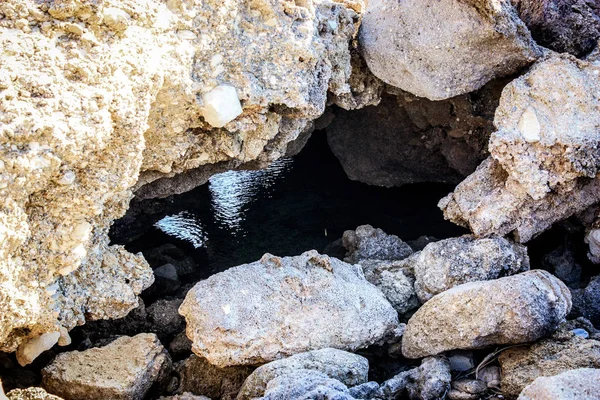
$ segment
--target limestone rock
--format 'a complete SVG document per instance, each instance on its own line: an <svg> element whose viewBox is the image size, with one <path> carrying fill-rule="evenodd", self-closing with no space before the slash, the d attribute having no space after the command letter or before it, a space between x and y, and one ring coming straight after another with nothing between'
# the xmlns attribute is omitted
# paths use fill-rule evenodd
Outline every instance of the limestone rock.
<svg viewBox="0 0 600 400"><path fill-rule="evenodd" d="M308 370L292 370L281 376L277 377L269 382L263 397L257 399L262 400L317 399L334 400L356 400L350 394L348 388L342 383L334 379L329 378L326 374L313 370Z"/></svg>
<svg viewBox="0 0 600 400"><path fill-rule="evenodd" d="M517 10L520 17L525 23L531 32L532 36L538 44L560 53L568 52L576 56L583 56L593 50L600 36L600 8L594 1L580 0L511 0Z"/></svg>
<svg viewBox="0 0 600 400"><path fill-rule="evenodd" d="M9 392L6 397L9 400L64 400L59 397L49 394L44 389L36 387L24 389L15 389Z"/></svg>
<svg viewBox="0 0 600 400"><path fill-rule="evenodd" d="M403 372L381 384L378 398L379 397L386 400L393 400L407 395L412 400L433 400L443 398L450 388L451 377L450 366L445 357L427 357L422 362L420 366L411 370Z"/></svg>
<svg viewBox="0 0 600 400"><path fill-rule="evenodd" d="M417 358L457 349L477 349L492 345L517 344L536 340L553 332L565 318L571 308L571 297L568 288L559 280L544 270L534 270L490 281L472 282L457 286L435 296L421 307L409 320L402 341L402 352L405 357Z"/></svg>
<svg viewBox="0 0 600 400"><path fill-rule="evenodd" d="M415 280L413 270L405 267L404 261L397 261L364 260L360 262L366 279L380 290L398 313L402 315L419 306L419 301L414 286Z"/></svg>
<svg viewBox="0 0 600 400"><path fill-rule="evenodd" d="M344 261L354 264L366 260L400 260L412 254L412 250L409 245L396 236L386 234L383 230L375 228L370 225L361 225L354 231L349 230L344 232L343 237L343 244L347 251Z"/></svg>
<svg viewBox="0 0 600 400"><path fill-rule="evenodd" d="M413 271L415 278L415 289L420 301L424 303L437 294L456 286L468 282L490 280L529 270L529 260L526 247L511 242L506 239L498 237L479 239L472 236L457 237L431 243L419 252L402 261L402 266Z"/></svg>
<svg viewBox="0 0 600 400"><path fill-rule="evenodd" d="M555 337L542 340L530 346L511 348L501 353L499 360L502 373L501 378L501 389L504 394L516 397L525 387L533 382L539 377L556 375L572 369L583 368L600 368L600 342L592 339L584 339L571 333L565 335L561 333Z"/></svg>
<svg viewBox="0 0 600 400"><path fill-rule="evenodd" d="M15 351L22 341L83 324L86 319L121 318L138 305L137 295L152 283L152 273L141 256L134 256L118 246L110 246L107 233L112 221L124 214L134 189L157 179L201 167L220 164L265 166L285 154L288 143L297 139L325 109L328 93L339 96L351 93L350 43L355 33L362 2L349 3L314 0L298 3L267 0L254 2L207 0L90 1L78 0L44 1L7 0L0 2L0 46L3 61L0 70L0 232L0 277L0 351ZM234 88L240 104L234 101L231 88L214 100L210 95L224 86Z"/></svg>
<svg viewBox="0 0 600 400"><path fill-rule="evenodd" d="M60 338L60 332L48 332L36 337L28 340L21 343L16 354L18 363L22 366L28 365L43 352L52 348L56 344L57 344Z"/></svg>
<svg viewBox="0 0 600 400"><path fill-rule="evenodd" d="M155 334L140 334L133 337L121 337L104 347L100 348L94 348L81 352L76 351L59 354L49 365L42 370L44 388L51 393L58 395L68 400L118 399L137 400L142 399L153 384L172 367L170 358Z"/></svg>
<svg viewBox="0 0 600 400"><path fill-rule="evenodd" d="M213 364L221 367L233 365L264 363L302 352L330 347L352 351L380 341L393 333L398 326L397 314L379 290L365 280L361 268L319 254L313 250L296 257L280 258L267 254L259 261L229 269L196 284L188 293L180 309L187 322L187 334L193 343L193 351Z"/></svg>
<svg viewBox="0 0 600 400"><path fill-rule="evenodd" d="M263 395L269 382L274 379L295 370L313 370L321 372L330 378L335 379L350 387L359 385L367 382L368 378L369 363L364 357L343 351L329 348L302 353L280 360L273 361L258 368L247 378L237 397L238 400L249 400Z"/></svg>
<svg viewBox="0 0 600 400"><path fill-rule="evenodd" d="M246 378L251 374L254 368L241 366L220 368L209 363L206 359L191 354L191 356L174 367L180 380L179 386L176 392L181 393L189 392L206 396L213 399L231 400L235 399Z"/></svg>
<svg viewBox="0 0 600 400"><path fill-rule="evenodd" d="M522 391L517 400L570 400L577 399L596 400L600 399L600 369L586 368L582 368L568 371L549 377L539 377Z"/></svg>
<svg viewBox="0 0 600 400"><path fill-rule="evenodd" d="M541 53L527 29L508 0L496 1L485 0L467 1L444 0L436 2L434 7L430 3L417 0L394 2L383 0L369 1L359 33L359 39L367 64L374 75L391 85L419 96L435 100L446 99L476 90L495 77L513 74L539 57Z"/></svg>
<svg viewBox="0 0 600 400"><path fill-rule="evenodd" d="M597 60L581 61L567 54L551 54L534 65L528 73L515 80L504 89L495 118L496 131L491 137L489 147L491 157L439 204L447 219L469 228L478 236L486 236L494 233L503 236L512 232L520 242L526 242L558 221L585 209L600 200L599 154L597 150L598 126L600 122L599 100L595 95L600 89L600 83L597 77L600 72L600 65ZM556 77L560 77L560 91L556 90L557 84Z"/></svg>

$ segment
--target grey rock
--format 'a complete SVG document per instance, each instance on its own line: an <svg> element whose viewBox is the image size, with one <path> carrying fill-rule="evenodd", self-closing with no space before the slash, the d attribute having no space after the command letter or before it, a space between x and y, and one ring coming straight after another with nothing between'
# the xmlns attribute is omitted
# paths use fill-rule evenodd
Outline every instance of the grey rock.
<svg viewBox="0 0 600 400"><path fill-rule="evenodd" d="M176 392L181 394L187 392L199 395L203 395L213 399L230 400L235 399L246 378L253 372L254 368L240 366L220 368L209 363L206 359L193 355L185 360L176 364L175 369L179 378L179 386Z"/></svg>
<svg viewBox="0 0 600 400"><path fill-rule="evenodd" d="M398 313L402 315L415 308L420 304L415 291L414 286L415 281L413 272L409 268L405 268L401 261L396 262L373 260L365 260L360 262L366 279L382 291L386 298Z"/></svg>
<svg viewBox="0 0 600 400"><path fill-rule="evenodd" d="M420 301L424 303L437 294L464 283L477 281L490 280L529 270L529 260L526 247L512 242L504 238L494 237L480 239L467 235L461 237L448 239L435 242L428 245L421 251L414 254L402 262L403 266L414 271L415 279L415 289Z"/></svg>
<svg viewBox="0 0 600 400"><path fill-rule="evenodd" d="M350 394L348 388L342 383L320 372L313 370L294 370L274 379L268 383L264 397L258 398L261 400L288 400L292 399L303 400L355 400Z"/></svg>
<svg viewBox="0 0 600 400"><path fill-rule="evenodd" d="M409 256L412 252L410 246L394 235L388 235L383 230L374 228L370 225L361 225L354 231L349 230L344 232L343 237L343 244L347 251L344 261L353 264L361 262L363 260L400 260Z"/></svg>
<svg viewBox="0 0 600 400"><path fill-rule="evenodd" d="M356 399L367 400L373 399L378 395L379 391L379 383L371 381L349 388L350 395Z"/></svg>
<svg viewBox="0 0 600 400"><path fill-rule="evenodd" d="M501 375L499 367L493 365L489 365L478 370L476 378L482 381L486 384L487 388L491 389L500 390Z"/></svg>
<svg viewBox="0 0 600 400"><path fill-rule="evenodd" d="M472 351L465 351L457 350L448 353L447 356L450 365L451 371L456 372L464 372L473 369L475 365Z"/></svg>
<svg viewBox="0 0 600 400"><path fill-rule="evenodd" d="M155 279L153 284L146 290L145 294L156 298L161 297L175 293L180 288L181 284L178 276L176 267L171 264L166 264L153 270Z"/></svg>
<svg viewBox="0 0 600 400"><path fill-rule="evenodd" d="M191 355L192 351L192 343L190 339L186 335L184 330L177 334L176 334L169 344L168 347L169 352L174 359L181 359Z"/></svg>
<svg viewBox="0 0 600 400"><path fill-rule="evenodd" d="M366 383L368 379L369 362L364 357L340 350L328 348L294 355L284 359L273 361L258 368L246 379L237 397L238 400L249 400L263 395L269 382L274 379L295 370L314 370L323 373L331 379L335 379L350 387Z"/></svg>
<svg viewBox="0 0 600 400"><path fill-rule="evenodd" d="M347 264L336 259L320 255L314 249L299 256L280 258L267 254L259 261L229 269L198 283L188 293L179 311L187 320L187 334L193 343L193 351L218 366L247 365L264 363L307 351L330 347L352 351L381 341L394 334L399 325L397 313L379 290L365 279L361 267Z"/></svg>
<svg viewBox="0 0 600 400"><path fill-rule="evenodd" d="M487 389L486 383L478 379L474 379L462 378L464 379L459 379L452 382L451 387L461 392L472 394L480 394L486 391Z"/></svg>
<svg viewBox="0 0 600 400"><path fill-rule="evenodd" d="M534 270L490 281L472 282L457 286L435 296L421 307L409 320L402 341L402 354L408 358L417 358L457 349L477 349L495 345L523 343L536 340L554 332L571 309L571 297L568 288L559 280L546 271L540 270Z"/></svg>
<svg viewBox="0 0 600 400"><path fill-rule="evenodd" d="M146 310L151 324L153 328L152 331L156 333L160 337L170 336L180 331L184 328L184 319L178 314L178 309L182 302L179 298L172 300L159 300L150 305Z"/></svg>
<svg viewBox="0 0 600 400"><path fill-rule="evenodd" d="M544 268L552 271L557 277L570 286L580 284L582 268L576 261L572 247L569 243L564 243L546 255L543 260Z"/></svg>
<svg viewBox="0 0 600 400"><path fill-rule="evenodd" d="M406 395L413 400L431 400L443 398L445 394L450 388L451 377L450 366L445 357L427 357L422 362L420 366L411 370L403 372L381 384L379 398L392 400L400 397Z"/></svg>
<svg viewBox="0 0 600 400"><path fill-rule="evenodd" d="M576 399L595 400L600 400L600 369L586 368L582 368L564 372L554 376L538 378L524 389L519 396L517 400L572 400Z"/></svg>
<svg viewBox="0 0 600 400"><path fill-rule="evenodd" d="M189 393L183 393L183 394L165 397L160 397L159 400L211 400L211 399L205 396L199 396Z"/></svg>
<svg viewBox="0 0 600 400"><path fill-rule="evenodd" d="M391 85L420 96L435 100L446 99L478 89L495 77L513 74L539 57L541 52L509 1L495 2L484 0L461 2L446 0L436 2L434 7L420 0L393 2L382 0L369 1L359 33L359 41L367 64L374 75Z"/></svg>
<svg viewBox="0 0 600 400"><path fill-rule="evenodd" d="M582 316L591 321L595 325L600 325L600 275L599 275L592 278L589 283L580 294L580 298L577 307Z"/></svg>

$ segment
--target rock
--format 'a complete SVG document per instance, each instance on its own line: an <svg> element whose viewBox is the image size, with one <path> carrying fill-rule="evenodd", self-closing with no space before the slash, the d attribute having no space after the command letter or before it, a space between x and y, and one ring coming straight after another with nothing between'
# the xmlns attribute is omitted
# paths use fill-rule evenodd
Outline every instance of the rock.
<svg viewBox="0 0 600 400"><path fill-rule="evenodd" d="M461 393L473 395L480 395L484 393L487 389L486 385L483 381L476 379L461 378L452 382L451 385L452 389L457 391Z"/></svg>
<svg viewBox="0 0 600 400"><path fill-rule="evenodd" d="M369 400L375 398L379 392L379 383L371 381L349 388L349 392L352 397L356 399L360 399Z"/></svg>
<svg viewBox="0 0 600 400"><path fill-rule="evenodd" d="M220 366L260 364L307 351L329 347L351 351L371 345L393 334L398 327L398 317L395 311L379 290L365 280L361 268L319 254L313 250L299 256L280 258L267 254L259 261L229 269L196 284L188 293L179 311L186 319L188 337L192 340L194 353L205 358L214 365Z"/></svg>
<svg viewBox="0 0 600 400"><path fill-rule="evenodd" d="M546 377L539 377L522 391L518 398L520 400L566 400L579 399L596 400L600 399L600 393L598 392L600 381L600 369L586 368L582 368L564 372L554 376Z"/></svg>
<svg viewBox="0 0 600 400"><path fill-rule="evenodd" d="M458 285L469 282L491 280L529 270L529 260L526 247L519 245L500 237L493 237L480 239L467 235L461 237L448 239L435 242L428 245L421 251L414 254L400 264L405 268L414 271L415 281L415 289L420 301L424 303L436 295Z"/></svg>
<svg viewBox="0 0 600 400"><path fill-rule="evenodd" d="M495 2L484 0L475 2L439 1L434 8L422 1L413 0L396 3L383 0L369 1L359 32L359 40L367 65L374 75L391 85L419 96L434 100L441 100L474 91L495 77L511 75L532 62L542 54L509 1Z"/></svg>
<svg viewBox="0 0 600 400"><path fill-rule="evenodd" d="M146 297L158 298L173 294L182 286L178 276L176 267L171 264L166 264L154 269L154 275L155 279L153 284L145 292Z"/></svg>
<svg viewBox="0 0 600 400"><path fill-rule="evenodd" d="M174 359L181 359L191 355L192 351L192 343L186 335L184 330L175 336L168 346L169 352Z"/></svg>
<svg viewBox="0 0 600 400"><path fill-rule="evenodd" d="M179 386L177 390L178 393L188 392L209 397L213 399L231 400L235 399L246 378L251 374L254 368L250 367L232 367L220 368L209 363L206 359L193 355L176 365L175 369L180 379Z"/></svg>
<svg viewBox="0 0 600 400"><path fill-rule="evenodd" d="M503 87L508 81L503 79L491 82L476 92L441 101L432 101L399 91L396 95L386 94L379 105L349 112L335 108L335 118L327 130L327 142L349 178L372 185L389 187L421 182L457 183L475 170L478 164L488 156L487 143L494 129L493 122L494 112L497 107Z"/></svg>
<svg viewBox="0 0 600 400"><path fill-rule="evenodd" d="M380 290L398 313L402 315L419 306L419 304L414 287L415 280L413 271L408 268L405 268L401 261L395 262L372 260L364 260L360 262L366 279Z"/></svg>
<svg viewBox="0 0 600 400"><path fill-rule="evenodd" d="M597 175L600 157L597 151L597 127L600 122L599 101L594 94L600 90L600 83L597 78L600 68L598 62L591 59L583 61L566 54L551 53L534 65L526 75L516 79L505 88L496 112L495 123L498 130L491 136L489 146L491 158L481 164L476 171L455 188L455 192L440 201L439 205L443 210L446 218L469 229L478 236L505 235L512 233L519 242L526 242L558 221L585 209L600 200L600 179ZM560 77L561 92L556 91L556 77Z"/></svg>
<svg viewBox="0 0 600 400"><path fill-rule="evenodd" d="M565 318L571 307L571 298L569 290L562 282L544 270L532 270L520 274L497 279L492 281L472 282L457 286L435 296L421 307L409 320L402 341L402 354L408 358L417 358L457 349L478 349L493 345L516 344L537 340L553 332Z"/></svg>
<svg viewBox="0 0 600 400"><path fill-rule="evenodd" d="M160 337L165 337L173 335L184 328L184 319L178 314L178 309L182 302L179 298L174 300L158 300L147 308L148 317L153 327L152 331L156 333Z"/></svg>
<svg viewBox="0 0 600 400"><path fill-rule="evenodd" d="M445 357L429 357L424 359L419 367L399 374L393 378L381 384L379 397L383 399L390 400L400 398L404 395L408 395L411 400L431 400L443 398L450 388L451 375L449 363Z"/></svg>
<svg viewBox="0 0 600 400"><path fill-rule="evenodd" d="M583 368L600 368L600 341L580 338L570 333L558 337L548 338L529 346L520 346L506 350L500 354L499 361L502 373L501 382L502 392L506 395L515 397L527 386L539 377L556 375L572 369Z"/></svg>
<svg viewBox="0 0 600 400"><path fill-rule="evenodd" d="M62 400L60 397L49 394L44 389L36 387L33 387L25 389L15 389L10 391L5 398L8 400ZM0 398L2 397L0 394Z"/></svg>
<svg viewBox="0 0 600 400"><path fill-rule="evenodd" d="M263 395L269 382L274 379L296 370L313 370L321 372L328 377L339 381L349 387L358 385L368 382L369 363L364 357L339 350L328 348L294 355L284 359L273 361L258 368L247 378L238 395L237 400L249 400Z"/></svg>
<svg viewBox="0 0 600 400"><path fill-rule="evenodd" d="M585 241L589 244L589 248L588 257L593 263L600 264L600 229L593 229L586 235Z"/></svg>
<svg viewBox="0 0 600 400"><path fill-rule="evenodd" d="M600 275L592 278L587 286L582 290L573 290L573 298L574 308L578 314L589 320L596 325L600 324Z"/></svg>
<svg viewBox="0 0 600 400"><path fill-rule="evenodd" d="M573 248L570 244L566 242L544 256L543 261L544 269L549 270L566 284L570 286L580 284L582 268L576 261Z"/></svg>
<svg viewBox="0 0 600 400"><path fill-rule="evenodd" d="M312 121L324 112L328 94L339 96L353 92L349 80L352 73L350 46L356 31L361 2L348 3L314 0L299 4L268 0L257 3L208 1L199 2L150 0L142 2L65 0L47 2L8 0L0 2L0 47L4 50L0 75L0 135L3 139L0 149L0 228L4 239L0 244L0 315L4 316L0 332L0 351L15 351L20 343L64 327L68 330L89 320L121 318L138 305L138 295L153 282L152 271L140 255L132 255L119 246L110 246L108 231L113 221L125 213L134 190L159 178L170 177L188 170L225 164L265 166L286 154L287 146L312 128ZM220 128L213 127L231 120L240 110L229 89L223 90L222 84L234 88L243 113ZM212 100L215 89L222 93Z"/></svg>
<svg viewBox="0 0 600 400"><path fill-rule="evenodd" d="M355 400L349 393L348 388L342 383L320 372L313 370L293 370L270 381L267 386L264 397L257 398L263 400L315 399L332 400Z"/></svg>
<svg viewBox="0 0 600 400"><path fill-rule="evenodd" d="M447 357L450 365L451 371L456 372L463 372L468 371L475 368L475 365L472 351L462 351L458 350L447 353Z"/></svg>
<svg viewBox="0 0 600 400"><path fill-rule="evenodd" d="M19 346L16 354L18 363L22 366L28 365L42 353L47 350L51 349L54 345L58 343L60 336L60 332L49 332L23 342Z"/></svg>
<svg viewBox="0 0 600 400"><path fill-rule="evenodd" d="M560 53L567 52L579 57L583 56L593 50L600 36L600 9L595 1L581 0L511 0L518 12L520 17L528 27L534 40L539 44Z"/></svg>
<svg viewBox="0 0 600 400"><path fill-rule="evenodd" d="M133 337L120 337L108 345L101 348L94 348L81 352L76 351L59 354L52 362L42 370L43 380L43 387L50 392L66 399L88 400L97 399L142 399L154 383L163 377L171 369L171 361L166 351L155 334L140 334Z"/></svg>
<svg viewBox="0 0 600 400"><path fill-rule="evenodd" d="M500 390L501 375L500 370L497 366L491 365L481 368L477 373L476 378L482 381L486 384L487 388L491 389Z"/></svg>
<svg viewBox="0 0 600 400"><path fill-rule="evenodd" d="M400 260L412 254L412 249L408 245L395 235L388 235L383 230L374 228L370 225L361 225L354 231L349 230L344 232L343 237L343 244L347 251L344 261L353 264L359 263L363 260Z"/></svg>
<svg viewBox="0 0 600 400"><path fill-rule="evenodd" d="M204 104L202 114L207 122L214 127L218 128L222 128L228 123L232 121L243 112L237 93L235 88L229 85L219 85L210 91L202 95L202 99ZM221 55L221 63L223 57Z"/></svg>
<svg viewBox="0 0 600 400"><path fill-rule="evenodd" d="M159 400L211 400L211 399L205 396L197 396L190 393L183 393L183 394L165 397L160 397Z"/></svg>

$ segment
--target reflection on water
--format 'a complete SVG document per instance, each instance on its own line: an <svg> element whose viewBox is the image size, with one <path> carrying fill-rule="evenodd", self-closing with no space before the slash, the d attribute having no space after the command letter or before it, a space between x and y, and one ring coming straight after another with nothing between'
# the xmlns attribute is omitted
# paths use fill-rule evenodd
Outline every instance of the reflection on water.
<svg viewBox="0 0 600 400"><path fill-rule="evenodd" d="M175 238L187 241L192 244L194 248L198 248L202 247L206 240L206 235L202 228L199 220L192 214L186 211L183 211L177 214L166 216L154 224L154 226L166 234L175 237Z"/></svg>

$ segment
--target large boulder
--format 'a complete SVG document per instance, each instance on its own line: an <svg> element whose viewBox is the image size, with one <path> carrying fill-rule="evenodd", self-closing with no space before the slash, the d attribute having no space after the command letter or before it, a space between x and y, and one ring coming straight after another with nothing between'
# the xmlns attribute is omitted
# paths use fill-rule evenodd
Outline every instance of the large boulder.
<svg viewBox="0 0 600 400"><path fill-rule="evenodd" d="M157 179L208 165L229 168L250 163L255 167L264 166L287 153L288 145L311 129L313 121L324 111L328 92L340 96L353 94L348 82L351 72L349 45L355 33L361 2L347 4L325 0L310 0L300 3L267 0L258 2L232 1L100 1L68 0L54 1L8 0L0 2L0 46L3 60L0 70L0 195L0 229L2 236L0 243L0 351L14 351L22 343L41 335L72 328L88 319L121 318L137 305L137 295L152 283L152 272L142 258L128 253L122 247L109 245L108 230L113 220L123 215L134 189Z"/></svg>
<svg viewBox="0 0 600 400"><path fill-rule="evenodd" d="M510 1L472 0L467 1L443 0L432 3L420 0L406 0L401 2L386 0L369 0L359 33L359 39L367 65L376 76L391 85L419 96L435 100L446 99L478 89L495 77L510 75L532 62L541 55L541 51L535 43L525 25L519 18Z"/></svg>
<svg viewBox="0 0 600 400"><path fill-rule="evenodd" d="M93 348L82 352L74 351L60 354L47 366L42 370L43 380L43 387L49 392L57 395L67 400L103 400L107 399L122 400L142 400L152 385L170 372L171 362L169 355L158 339L155 334L140 334L133 337L121 337L102 348Z"/></svg>
<svg viewBox="0 0 600 400"><path fill-rule="evenodd" d="M526 247L512 242L504 238L494 237L479 239L469 235L443 240L428 244L423 250L402 261L402 266L413 271L415 278L415 289L420 301L424 303L437 294L456 286L468 282L490 280L529 270L529 260Z"/></svg>
<svg viewBox="0 0 600 400"><path fill-rule="evenodd" d="M536 340L552 333L565 318L571 308L571 296L567 287L559 280L544 270L532 270L520 274L489 281L472 282L457 286L435 296L422 306L409 320L402 341L402 354L408 358L419 358L457 349L478 349L493 345L518 344Z"/></svg>
<svg viewBox="0 0 600 400"><path fill-rule="evenodd" d="M554 376L537 378L534 382L527 386L519 395L518 400L573 400L577 399L596 400L600 400L600 369L584 368L570 370Z"/></svg>
<svg viewBox="0 0 600 400"><path fill-rule="evenodd" d="M193 343L193 352L218 366L245 365L260 364L307 351L331 347L350 351L365 347L394 335L398 326L397 313L379 290L365 279L361 267L349 264L319 254L313 250L299 256L281 258L266 254L259 261L229 269L196 284L188 293L180 309L187 322L187 334Z"/></svg>
<svg viewBox="0 0 600 400"><path fill-rule="evenodd" d="M486 236L494 233L502 236L512 232L520 242L526 242L558 221L583 210L600 200L600 155L597 150L600 119L600 102L596 95L600 90L600 82L597 77L600 70L600 63L593 56L585 62L567 54L550 54L531 68L528 73L515 80L504 89L495 119L497 130L491 137L489 147L491 157L449 195L439 203L447 219L469 228L478 236Z"/></svg>

